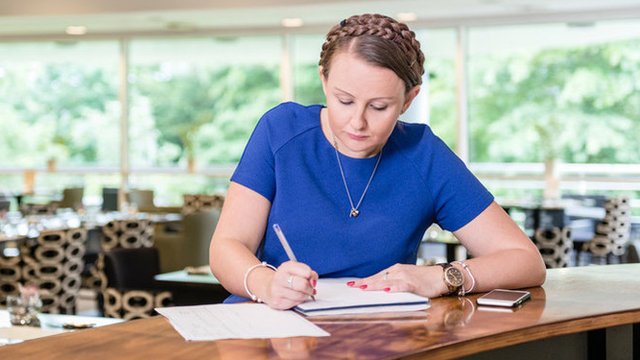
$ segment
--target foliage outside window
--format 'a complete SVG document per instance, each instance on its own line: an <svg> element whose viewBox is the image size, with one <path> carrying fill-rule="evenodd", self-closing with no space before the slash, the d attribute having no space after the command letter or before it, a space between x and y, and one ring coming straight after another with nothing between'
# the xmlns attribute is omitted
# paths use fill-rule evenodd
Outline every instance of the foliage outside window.
<svg viewBox="0 0 640 360"><path fill-rule="evenodd" d="M118 130L119 108L117 93L117 82L118 50L117 41L107 42L60 43L50 42L0 44L0 99L0 153L10 155L0 157L0 166L32 168L45 166L48 160L54 160L58 165L71 166L117 166L119 159L119 147Z"/></svg>
<svg viewBox="0 0 640 360"><path fill-rule="evenodd" d="M262 114L282 100L279 82L279 65L281 45L278 37L258 38L215 38L144 40L133 41L131 45L131 71L130 154L133 167L173 167L197 158L198 166L233 163L239 160L243 149L256 123Z"/></svg>
<svg viewBox="0 0 640 360"><path fill-rule="evenodd" d="M428 97L428 118L423 121L428 122L434 133L442 139L450 148L455 149L456 145L456 85L454 57L455 53L455 32L451 29L442 29L438 30L426 30L417 32L417 37L421 44L421 48L425 56L425 74L420 95Z"/></svg>
<svg viewBox="0 0 640 360"><path fill-rule="evenodd" d="M292 38L292 55L295 101L304 105L319 104L325 104L326 102L318 70L318 64L322 45L324 41L324 35L320 34L312 35L299 35Z"/></svg>
<svg viewBox="0 0 640 360"><path fill-rule="evenodd" d="M468 42L470 162L541 162L552 157L569 163L638 163L640 158L640 89L640 21L617 21L599 23L589 27L573 27L562 24L470 28ZM237 162L256 122L265 111L281 102L280 65L282 58L282 36L215 37L134 38L129 41L129 153L132 187L153 187L166 203L178 203L181 193L223 190L227 182L203 174L178 176L140 173L146 169L173 168L177 175L194 157L200 170ZM112 168L113 173L82 176L38 173L35 189L58 190L66 186L86 185L86 193L98 195L102 186L118 186L120 158L119 40L105 41L59 42L33 41L0 44L0 153L0 169L44 169L48 160L54 159L58 167ZM426 74L422 92L428 108L411 121L426 122L453 149L456 144L456 103L454 61L455 29L416 31L426 56ZM295 100L304 104L324 103L317 66L323 34L290 35ZM9 189L20 191L19 175L12 171L0 178L0 192ZM533 192L527 187L518 190L519 182L499 191Z"/></svg>
<svg viewBox="0 0 640 360"><path fill-rule="evenodd" d="M551 158L573 163L637 163L640 158L640 142L636 141L640 130L640 92L638 88L640 77L640 39L640 23L615 22L584 27L572 27L561 25L544 25L472 29L470 33L470 155L473 162L540 162Z"/></svg>

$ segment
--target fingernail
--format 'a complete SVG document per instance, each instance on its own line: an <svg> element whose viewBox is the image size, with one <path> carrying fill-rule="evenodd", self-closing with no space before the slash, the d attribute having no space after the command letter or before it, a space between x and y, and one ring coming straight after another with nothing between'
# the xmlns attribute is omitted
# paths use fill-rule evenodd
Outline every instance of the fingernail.
<svg viewBox="0 0 640 360"><path fill-rule="evenodd" d="M365 284L358 287L361 289L366 289L367 287L367 285Z"/></svg>
<svg viewBox="0 0 640 360"><path fill-rule="evenodd" d="M317 293L316 289L313 289L313 295L316 295Z"/></svg>
<svg viewBox="0 0 640 360"><path fill-rule="evenodd" d="M316 287L317 283L317 280L313 279L312 282L311 281L313 287Z"/></svg>
<svg viewBox="0 0 640 360"><path fill-rule="evenodd" d="M346 284L349 286L353 286L355 283L355 281L348 281Z"/></svg>
<svg viewBox="0 0 640 360"><path fill-rule="evenodd" d="M389 292L391 289L388 287L383 289L385 292Z"/></svg>

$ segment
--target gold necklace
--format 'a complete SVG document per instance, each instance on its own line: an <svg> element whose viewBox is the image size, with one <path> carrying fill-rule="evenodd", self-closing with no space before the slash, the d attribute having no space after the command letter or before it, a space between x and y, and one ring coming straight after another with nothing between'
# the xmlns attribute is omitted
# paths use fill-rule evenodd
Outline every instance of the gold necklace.
<svg viewBox="0 0 640 360"><path fill-rule="evenodd" d="M334 148L339 168L343 182L347 195L351 208L349 216L355 218L360 214L359 208L368 190L371 183L376 172L382 156L382 147L381 149L378 158L371 175L365 188L357 204L354 207L354 204L348 187L345 176L337 148L337 142L334 137Z"/></svg>

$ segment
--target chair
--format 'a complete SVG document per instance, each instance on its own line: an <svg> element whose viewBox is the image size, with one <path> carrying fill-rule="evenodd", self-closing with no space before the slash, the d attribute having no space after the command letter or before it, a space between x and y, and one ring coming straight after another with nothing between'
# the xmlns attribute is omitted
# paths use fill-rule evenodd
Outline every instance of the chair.
<svg viewBox="0 0 640 360"><path fill-rule="evenodd" d="M153 237L154 229L152 224L149 220L143 219L133 219L129 220L112 220L102 227L102 238L100 242L100 250L94 264L89 266L90 275L86 281L88 286L95 289L101 289L106 282L106 278L104 272L104 253L116 248L125 248L148 247L153 246ZM101 294L98 294L98 302L102 301Z"/></svg>
<svg viewBox="0 0 640 360"><path fill-rule="evenodd" d="M570 231L568 227L559 227L555 226L550 228L539 228L535 230L534 237L534 241L542 257L547 268L560 268L569 266L571 258L571 251L573 247L573 243L570 237Z"/></svg>
<svg viewBox="0 0 640 360"><path fill-rule="evenodd" d="M4 198L0 198L0 215L9 211L11 206L11 201L8 199Z"/></svg>
<svg viewBox="0 0 640 360"><path fill-rule="evenodd" d="M102 195L103 201L101 206L101 210L105 212L112 211L119 211L119 205L118 196L119 188L102 188Z"/></svg>
<svg viewBox="0 0 640 360"><path fill-rule="evenodd" d="M596 227L596 233L593 239L584 245L583 250L591 254L591 263L601 264L614 263L620 263L623 255L625 254L630 238L631 220L629 199L626 197L609 198L605 204L606 214L604 218Z"/></svg>
<svg viewBox="0 0 640 360"><path fill-rule="evenodd" d="M59 208L71 208L76 210L83 207L83 200L84 188L64 188L62 198L57 204Z"/></svg>
<svg viewBox="0 0 640 360"><path fill-rule="evenodd" d="M131 189L128 195L128 199L131 204L135 204L139 212L153 212L157 209L154 204L154 191L152 190Z"/></svg>
<svg viewBox="0 0 640 360"><path fill-rule="evenodd" d="M183 202L182 213L186 215L187 214L200 211L211 209L216 209L221 210L225 199L224 195L220 194L215 194L211 195L205 194L184 194L183 197Z"/></svg>
<svg viewBox="0 0 640 360"><path fill-rule="evenodd" d="M93 280L93 286L99 289L98 302L104 316L128 319L148 317L154 315L153 308L159 306L165 306L169 304L171 297L171 293L155 290L153 276L159 273L159 262L157 249L153 247L154 240L153 236L154 232L153 224L148 219L132 219L130 220L113 220L103 227L103 238L101 244L102 253L99 254L95 266L91 269Z"/></svg>
<svg viewBox="0 0 640 360"><path fill-rule="evenodd" d="M58 207L58 202L53 201L47 204L23 203L19 206L19 210L23 216L36 215L55 215Z"/></svg>
<svg viewBox="0 0 640 360"><path fill-rule="evenodd" d="M559 268L569 266L573 244L570 229L566 224L566 217L563 209L536 209L534 212L535 216L533 222L533 234L532 239L540 252L547 268Z"/></svg>
<svg viewBox="0 0 640 360"><path fill-rule="evenodd" d="M218 221L220 212L216 209L210 209L212 210L195 212L184 215L177 232L166 232L161 229L157 229L157 233L154 242L160 253L160 264L161 272L167 272L179 270L189 266L197 266L209 264L209 247L210 241Z"/></svg>
<svg viewBox="0 0 640 360"><path fill-rule="evenodd" d="M103 227L103 238L101 244L103 251L107 251L117 247L131 248L140 247L149 247L153 246L153 240L154 230L152 222L146 219L132 219L128 220L112 220Z"/></svg>
<svg viewBox="0 0 640 360"><path fill-rule="evenodd" d="M84 255L87 230L79 227L63 230L49 230L40 232L36 239L27 239L19 244L19 256L10 257L0 256L0 294L3 299L8 295L18 293L18 284L25 285L34 285L40 289L40 297L43 303L42 312L53 313L75 314L76 298L81 285L80 275L83 268L82 256Z"/></svg>
<svg viewBox="0 0 640 360"><path fill-rule="evenodd" d="M171 292L160 290L155 284L154 275L159 274L159 260L157 248L149 247L140 247L136 248L115 248L105 253L103 260L103 270L106 281L102 284L103 308L103 314L108 317L128 319L145 318L155 315L154 308L167 306L171 305Z"/></svg>
<svg viewBox="0 0 640 360"><path fill-rule="evenodd" d="M136 205L138 211L148 213L178 213L182 210L180 207L172 206L156 206L154 200L154 190L145 190L133 189L129 191L128 199L130 203Z"/></svg>
<svg viewBox="0 0 640 360"><path fill-rule="evenodd" d="M623 262L626 263L639 263L640 261L640 257L638 251L640 247L640 241L633 241L628 245L626 253L625 251Z"/></svg>
<svg viewBox="0 0 640 360"><path fill-rule="evenodd" d="M8 256L2 251L0 251L0 305L6 306L6 297L9 295L17 295L19 292L18 287L18 283L20 283L22 275L22 265L20 256Z"/></svg>

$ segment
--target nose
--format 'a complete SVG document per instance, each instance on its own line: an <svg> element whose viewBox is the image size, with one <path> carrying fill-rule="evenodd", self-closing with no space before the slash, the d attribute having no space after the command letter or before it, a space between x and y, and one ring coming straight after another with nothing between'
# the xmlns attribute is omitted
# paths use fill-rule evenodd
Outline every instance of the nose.
<svg viewBox="0 0 640 360"><path fill-rule="evenodd" d="M350 123L351 127L355 130L362 130L366 128L367 124L365 113L366 107L358 107L354 112L351 117Z"/></svg>

